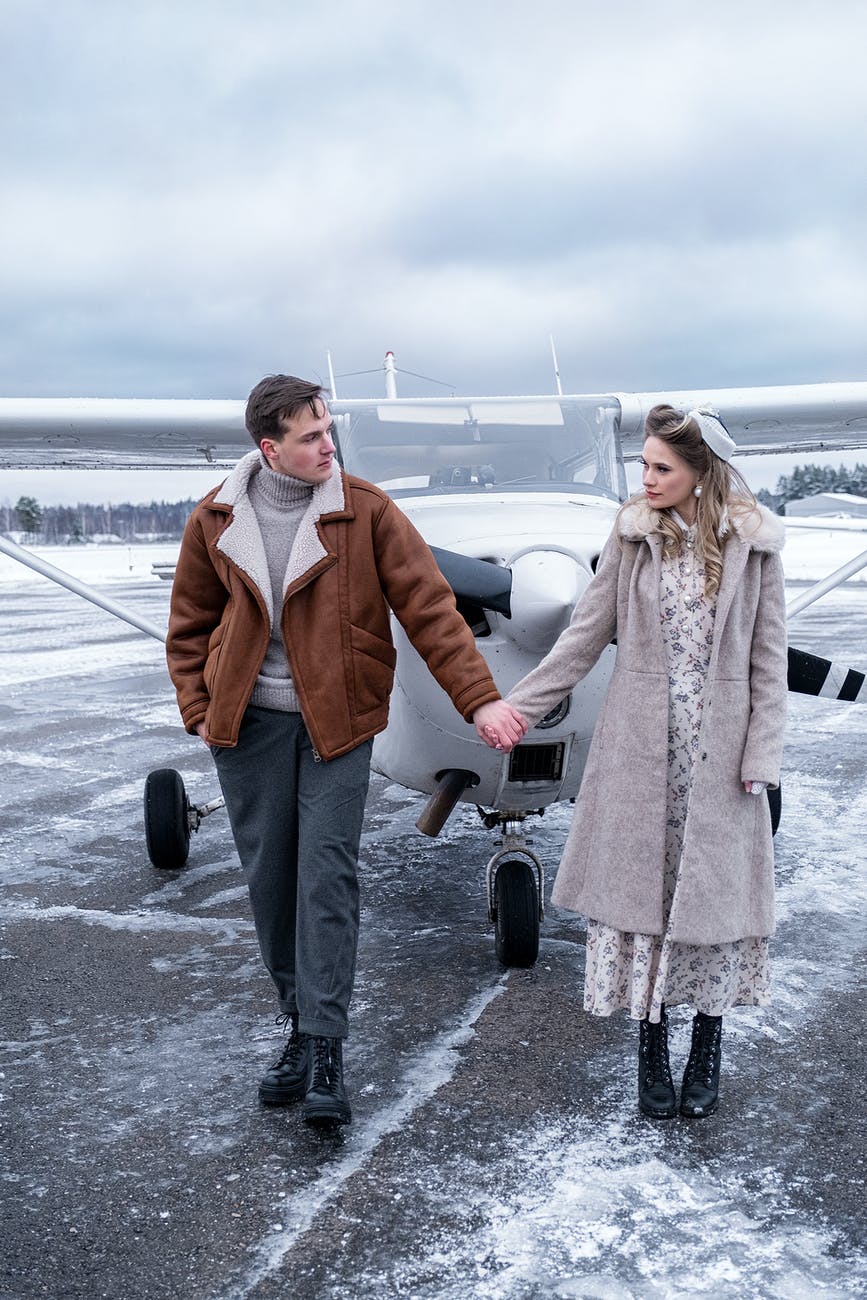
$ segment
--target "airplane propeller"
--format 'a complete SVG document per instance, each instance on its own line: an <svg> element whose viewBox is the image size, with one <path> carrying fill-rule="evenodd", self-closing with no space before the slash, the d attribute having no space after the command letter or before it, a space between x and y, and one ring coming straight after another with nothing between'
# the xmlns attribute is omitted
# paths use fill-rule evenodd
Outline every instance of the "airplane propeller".
<svg viewBox="0 0 867 1300"><path fill-rule="evenodd" d="M864 673L841 664L789 646L788 655L788 689L793 692L850 702L867 703Z"/></svg>

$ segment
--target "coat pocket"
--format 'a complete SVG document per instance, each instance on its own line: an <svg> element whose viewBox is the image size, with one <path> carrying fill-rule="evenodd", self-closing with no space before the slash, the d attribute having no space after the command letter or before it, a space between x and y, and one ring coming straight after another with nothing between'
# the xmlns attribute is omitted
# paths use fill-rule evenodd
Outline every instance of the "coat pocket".
<svg viewBox="0 0 867 1300"><path fill-rule="evenodd" d="M392 643L360 627L352 626L350 630L350 642L352 654L352 674L356 714L363 715L386 705L393 683L396 653Z"/></svg>
<svg viewBox="0 0 867 1300"><path fill-rule="evenodd" d="M226 631L226 623L221 623L214 631L209 639L208 652L203 671L204 684L207 691L211 695L220 655L220 651Z"/></svg>

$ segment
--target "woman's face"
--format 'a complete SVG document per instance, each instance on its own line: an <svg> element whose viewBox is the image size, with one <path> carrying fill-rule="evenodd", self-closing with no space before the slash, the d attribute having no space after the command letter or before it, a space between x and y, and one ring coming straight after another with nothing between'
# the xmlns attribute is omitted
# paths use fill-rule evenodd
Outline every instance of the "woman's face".
<svg viewBox="0 0 867 1300"><path fill-rule="evenodd" d="M698 474L691 469L684 460L663 441L655 436L648 436L644 441L642 461L643 466L642 481L647 498L653 509L674 509L690 524L695 515L697 500L693 492L699 480Z"/></svg>

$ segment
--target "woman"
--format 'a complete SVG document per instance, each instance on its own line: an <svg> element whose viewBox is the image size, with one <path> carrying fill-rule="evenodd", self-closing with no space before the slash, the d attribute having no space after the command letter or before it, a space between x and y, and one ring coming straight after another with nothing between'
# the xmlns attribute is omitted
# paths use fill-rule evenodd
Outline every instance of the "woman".
<svg viewBox="0 0 867 1300"><path fill-rule="evenodd" d="M759 504L729 462L735 446L715 412L656 406L645 419L642 490L623 504L592 581L551 653L507 697L532 726L571 690L614 638L618 647L612 679L597 725L551 901L588 917L584 1006L596 1016L623 1010L640 1022L638 1086L640 1111L654 1118L672 1118L678 1107L668 1058L667 1005L690 1003L696 1010L680 1102L681 1115L703 1118L717 1109L723 1014L736 1005L765 1005L768 994L768 937L773 931L773 850L766 787L777 787L783 735L787 668L782 565L783 523Z"/></svg>

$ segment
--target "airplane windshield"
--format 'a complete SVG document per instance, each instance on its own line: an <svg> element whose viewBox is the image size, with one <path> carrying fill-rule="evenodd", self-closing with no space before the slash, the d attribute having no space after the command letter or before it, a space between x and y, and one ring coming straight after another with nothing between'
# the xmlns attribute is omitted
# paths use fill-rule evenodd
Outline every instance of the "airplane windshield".
<svg viewBox="0 0 867 1300"><path fill-rule="evenodd" d="M430 403L412 402L369 405L332 404L343 463L348 471L382 486L395 496L425 492L574 489L575 485L618 500L626 496L625 475L616 432L617 405L604 399L576 399L562 398Z"/></svg>

